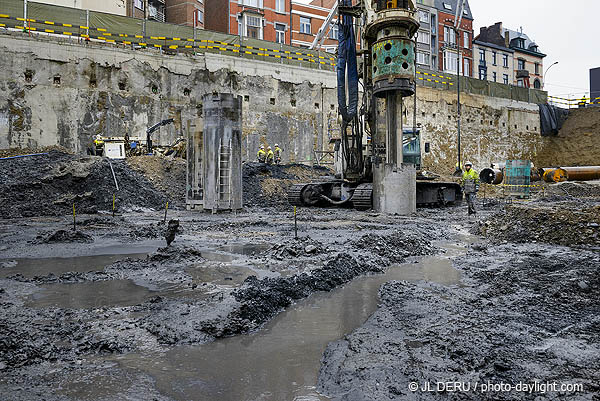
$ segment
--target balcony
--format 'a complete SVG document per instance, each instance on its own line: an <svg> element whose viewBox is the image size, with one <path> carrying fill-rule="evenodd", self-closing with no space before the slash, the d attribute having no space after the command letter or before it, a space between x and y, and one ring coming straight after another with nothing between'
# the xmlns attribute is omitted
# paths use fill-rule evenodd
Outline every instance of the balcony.
<svg viewBox="0 0 600 401"><path fill-rule="evenodd" d="M516 78L518 79L525 78L529 78L530 76L530 74L528 70L524 69L520 69L516 71Z"/></svg>

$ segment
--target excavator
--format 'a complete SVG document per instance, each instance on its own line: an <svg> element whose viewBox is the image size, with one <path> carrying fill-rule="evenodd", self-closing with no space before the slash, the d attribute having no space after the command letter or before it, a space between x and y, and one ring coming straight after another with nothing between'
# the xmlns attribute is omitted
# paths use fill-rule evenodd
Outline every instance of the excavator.
<svg viewBox="0 0 600 401"><path fill-rule="evenodd" d="M294 185L288 191L288 201L295 206L346 206L389 213L409 214L419 206L447 205L462 201L462 190L456 182L436 182L420 172L421 149L420 132L416 127L405 130L402 126L403 100L416 94L416 48L415 35L419 29L418 12L413 0L338 0L312 45L322 40L328 25L333 23L334 13L338 16L337 96L341 125L341 137L335 144L336 174L334 179ZM357 37L360 44L357 48Z"/></svg>

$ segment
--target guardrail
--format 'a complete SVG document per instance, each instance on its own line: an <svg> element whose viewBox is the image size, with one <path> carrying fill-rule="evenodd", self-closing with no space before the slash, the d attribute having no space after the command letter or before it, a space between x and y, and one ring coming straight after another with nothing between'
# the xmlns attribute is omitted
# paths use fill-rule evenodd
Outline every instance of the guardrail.
<svg viewBox="0 0 600 401"><path fill-rule="evenodd" d="M572 98L574 99L558 97L549 95L548 97L551 104L559 104L568 106L569 108L574 107L584 107L588 105L600 105L600 96L594 99L586 97L580 98Z"/></svg>

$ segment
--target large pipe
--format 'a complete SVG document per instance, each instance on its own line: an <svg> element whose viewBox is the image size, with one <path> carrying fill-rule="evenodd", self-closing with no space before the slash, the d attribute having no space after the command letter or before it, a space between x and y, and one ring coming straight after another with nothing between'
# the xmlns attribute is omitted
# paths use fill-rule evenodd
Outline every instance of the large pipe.
<svg viewBox="0 0 600 401"><path fill-rule="evenodd" d="M564 169L560 168L544 168L543 171L543 180L550 183L555 182L563 182L568 180L568 174Z"/></svg>
<svg viewBox="0 0 600 401"><path fill-rule="evenodd" d="M600 179L600 166L584 166L580 167L561 167L561 169L567 172L567 181L587 181L596 180Z"/></svg>
<svg viewBox="0 0 600 401"><path fill-rule="evenodd" d="M502 183L504 176L503 170L498 170L490 168L484 168L480 173L479 177L482 183L497 185Z"/></svg>

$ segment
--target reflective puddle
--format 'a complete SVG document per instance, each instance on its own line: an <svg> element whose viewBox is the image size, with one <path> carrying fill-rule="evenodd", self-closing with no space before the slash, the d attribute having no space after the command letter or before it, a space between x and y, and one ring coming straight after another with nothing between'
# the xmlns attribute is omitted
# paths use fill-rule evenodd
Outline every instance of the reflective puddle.
<svg viewBox="0 0 600 401"><path fill-rule="evenodd" d="M135 284L130 280L109 280L107 281L88 282L67 284L62 283L43 285L39 287L43 289L32 295L26 302L26 306L37 308L50 307L54 307L78 309L94 308L112 306L130 306L142 303L158 293L149 290L145 287L139 286Z"/></svg>
<svg viewBox="0 0 600 401"><path fill-rule="evenodd" d="M221 340L201 346L185 346L177 347L163 354L128 354L115 357L121 367L149 374L155 381L155 386L162 394L176 400L250 401L313 400L327 400L315 392L320 359L328 343L341 338L363 324L377 308L379 287L384 283L393 280L419 281L426 280L446 285L459 285L460 274L446 257L429 257L418 263L393 266L384 274L359 278L329 293L317 293L289 308L271 321L260 331ZM87 394L93 394L94 390L90 388Z"/></svg>
<svg viewBox="0 0 600 401"><path fill-rule="evenodd" d="M16 274L20 274L27 278L32 278L36 276L45 276L51 273L58 276L64 273L71 272L78 272L101 271L107 266L115 262L126 258L141 259L146 257L148 253L135 253L131 254L113 254L63 258L31 258L9 259L0 260L0 277L7 277Z"/></svg>

